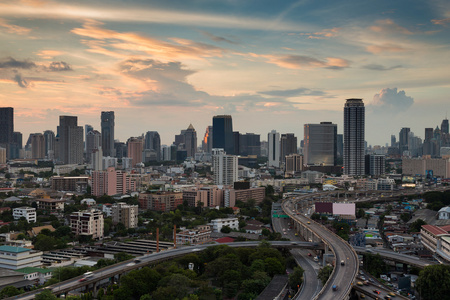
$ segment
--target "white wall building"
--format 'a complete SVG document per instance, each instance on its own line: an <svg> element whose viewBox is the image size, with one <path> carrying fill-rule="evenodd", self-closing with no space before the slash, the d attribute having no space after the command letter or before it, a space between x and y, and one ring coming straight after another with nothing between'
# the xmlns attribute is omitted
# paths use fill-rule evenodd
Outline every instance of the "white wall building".
<svg viewBox="0 0 450 300"><path fill-rule="evenodd" d="M70 215L70 224L72 231L75 235L92 235L92 239L103 239L104 219L102 211L93 209L91 210L75 212Z"/></svg>
<svg viewBox="0 0 450 300"><path fill-rule="evenodd" d="M220 219L215 219L211 220L212 231L215 232L220 232L223 226L227 226L231 228L232 229L239 229L239 222L237 218L218 218Z"/></svg>
<svg viewBox="0 0 450 300"><path fill-rule="evenodd" d="M438 212L438 219L441 220L446 220L450 219L450 207L449 206L441 208Z"/></svg>
<svg viewBox="0 0 450 300"><path fill-rule="evenodd" d="M14 208L13 210L13 214L14 220L18 220L22 217L25 217L28 223L32 222L36 222L36 209L31 207L20 207L18 208Z"/></svg>
<svg viewBox="0 0 450 300"><path fill-rule="evenodd" d="M233 155L226 155L223 149L213 149L213 155L212 164L213 172L214 184L219 185L231 185L238 180L238 157Z"/></svg>
<svg viewBox="0 0 450 300"><path fill-rule="evenodd" d="M42 254L44 253L41 251L35 251L27 248L8 246L4 245L0 247L0 268L15 270L27 267L37 267L41 266Z"/></svg>
<svg viewBox="0 0 450 300"><path fill-rule="evenodd" d="M268 166L271 167L280 167L280 134L274 130L272 130L268 135Z"/></svg>

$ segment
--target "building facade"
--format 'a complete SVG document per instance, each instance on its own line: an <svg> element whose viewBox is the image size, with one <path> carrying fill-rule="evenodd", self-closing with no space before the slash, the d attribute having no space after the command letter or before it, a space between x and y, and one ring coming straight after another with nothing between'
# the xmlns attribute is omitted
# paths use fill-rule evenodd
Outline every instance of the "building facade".
<svg viewBox="0 0 450 300"><path fill-rule="evenodd" d="M13 139L14 125L14 109L11 107L1 107L0 110L0 147L5 148L7 154L7 158L10 158L10 147L12 143Z"/></svg>
<svg viewBox="0 0 450 300"><path fill-rule="evenodd" d="M43 252L41 251L35 251L27 248L8 246L4 245L0 247L0 268L12 270L15 270L28 267L39 267L43 264L41 263Z"/></svg>
<svg viewBox="0 0 450 300"><path fill-rule="evenodd" d="M113 225L114 224L122 223L126 228L136 228L138 225L138 205L129 205L123 202L118 202L120 203L116 203L111 206L111 213Z"/></svg>
<svg viewBox="0 0 450 300"><path fill-rule="evenodd" d="M148 131L145 136L145 142L144 149L148 150L152 150L155 153L156 157L156 161L160 161L162 160L161 155L161 141L159 133L156 131Z"/></svg>
<svg viewBox="0 0 450 300"><path fill-rule="evenodd" d="M281 150L280 141L280 134L274 130L272 130L268 135L268 166L270 167L274 167L279 168L280 166L280 159L281 155L280 150Z"/></svg>
<svg viewBox="0 0 450 300"><path fill-rule="evenodd" d="M18 220L23 217L27 220L28 223L35 222L36 222L36 209L31 207L19 207L13 209L13 216L14 220Z"/></svg>
<svg viewBox="0 0 450 300"><path fill-rule="evenodd" d="M220 149L213 149L212 161L212 165L214 184L219 185L231 185L238 180L238 157L233 155L227 155Z"/></svg>
<svg viewBox="0 0 450 300"><path fill-rule="evenodd" d="M304 124L304 150L303 152L305 161L303 162L307 165L332 166L336 165L337 151L337 125L330 122L322 122L319 124Z"/></svg>
<svg viewBox="0 0 450 300"><path fill-rule="evenodd" d="M104 156L110 156L114 157L115 155L114 141L115 137L115 118L114 111L102 111L101 114L101 134L102 142L101 144L103 151Z"/></svg>
<svg viewBox="0 0 450 300"><path fill-rule="evenodd" d="M139 196L140 209L141 208L145 210L164 211L168 212L177 209L178 205L183 204L183 193L179 192L158 192L156 193L141 193Z"/></svg>
<svg viewBox="0 0 450 300"><path fill-rule="evenodd" d="M109 167L106 171L96 171L92 172L92 195L98 196L107 195L120 195L127 194L133 192L137 189L135 180L124 171L122 170L117 170L113 167Z"/></svg>
<svg viewBox="0 0 450 300"><path fill-rule="evenodd" d="M99 240L103 239L104 233L104 217L102 211L93 209L90 210L75 212L70 215L70 224L73 234L78 235L91 235L92 239Z"/></svg>
<svg viewBox="0 0 450 300"><path fill-rule="evenodd" d="M357 99L353 98L348 100L347 98L344 109L344 147L343 151L344 155L343 159L344 163L344 175L361 176L365 175L365 108L362 99Z"/></svg>
<svg viewBox="0 0 450 300"><path fill-rule="evenodd" d="M84 151L83 142L83 127L77 125L77 116L60 116L60 122L58 128L57 126L58 146L57 157L59 161L65 164L83 164L83 155Z"/></svg>
<svg viewBox="0 0 450 300"><path fill-rule="evenodd" d="M213 139L212 148L220 149L224 149L227 154L234 154L233 132L232 119L231 115L218 115L213 117Z"/></svg>

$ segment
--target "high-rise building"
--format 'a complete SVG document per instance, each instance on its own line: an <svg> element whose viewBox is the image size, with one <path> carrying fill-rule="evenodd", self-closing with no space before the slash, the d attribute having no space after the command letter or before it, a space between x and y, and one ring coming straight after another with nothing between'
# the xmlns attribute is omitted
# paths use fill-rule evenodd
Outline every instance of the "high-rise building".
<svg viewBox="0 0 450 300"><path fill-rule="evenodd" d="M16 159L20 157L20 150L22 150L22 133L20 132L13 132L13 140L11 145L10 146L10 158L12 159Z"/></svg>
<svg viewBox="0 0 450 300"><path fill-rule="evenodd" d="M218 115L213 117L213 143L212 148L220 149L224 149L226 153L231 154L234 152L233 136L233 132L232 119L231 115Z"/></svg>
<svg viewBox="0 0 450 300"><path fill-rule="evenodd" d="M342 158L343 156L343 134L337 134L337 156Z"/></svg>
<svg viewBox="0 0 450 300"><path fill-rule="evenodd" d="M101 148L102 138L101 134L99 131L91 129L86 135L85 147L86 155L86 160L88 163L92 162L92 155L94 152L98 152L97 150ZM102 161L102 158L100 158L100 161ZM103 155L103 152L100 153Z"/></svg>
<svg viewBox="0 0 450 300"><path fill-rule="evenodd" d="M84 130L85 137L84 141L85 139L84 150L86 154L87 151L87 145L86 145L88 137L88 133L93 130L93 126L88 124L85 125L85 132ZM101 144L100 145L101 147Z"/></svg>
<svg viewBox="0 0 450 300"><path fill-rule="evenodd" d="M295 172L300 171L303 169L303 156L302 156L298 154L290 154L285 157L285 172L289 174L295 174Z"/></svg>
<svg viewBox="0 0 450 300"><path fill-rule="evenodd" d="M336 166L337 150L337 125L330 122L322 122L319 124L304 124L304 150L305 165Z"/></svg>
<svg viewBox="0 0 450 300"><path fill-rule="evenodd" d="M423 144L422 154L425 155L429 155L432 157L436 157L437 152L437 144L433 134L433 128L425 128L425 138Z"/></svg>
<svg viewBox="0 0 450 300"><path fill-rule="evenodd" d="M45 130L43 136L44 134L45 146L45 154L48 159L54 159L55 147L55 133L51 130Z"/></svg>
<svg viewBox="0 0 450 300"><path fill-rule="evenodd" d="M233 134L233 152L229 154L237 155L240 155L240 135L239 131L234 131Z"/></svg>
<svg viewBox="0 0 450 300"><path fill-rule="evenodd" d="M281 134L280 145L281 161L284 161L284 159L287 155L292 154L296 154L297 152L297 137L292 133L289 133L285 134Z"/></svg>
<svg viewBox="0 0 450 300"><path fill-rule="evenodd" d="M161 161L161 142L159 133L156 131L148 131L145 136L145 142L144 149L154 151L154 152L156 156L156 161Z"/></svg>
<svg viewBox="0 0 450 300"><path fill-rule="evenodd" d="M391 135L391 147L395 147L396 145L396 136L395 135Z"/></svg>
<svg viewBox="0 0 450 300"><path fill-rule="evenodd" d="M104 233L104 217L102 211L93 209L84 211L74 212L70 215L70 224L73 234L78 235L83 235L92 236L92 239L103 239Z"/></svg>
<svg viewBox="0 0 450 300"><path fill-rule="evenodd" d="M115 134L114 136L115 128L115 120L114 111L104 111L102 112L101 113L101 126L102 142L101 147L102 145L103 155L106 156L115 156L114 140Z"/></svg>
<svg viewBox="0 0 450 300"><path fill-rule="evenodd" d="M385 173L385 156L383 155L376 155L370 154L365 156L365 170L367 175L376 176L384 175Z"/></svg>
<svg viewBox="0 0 450 300"><path fill-rule="evenodd" d="M212 149L212 142L213 128L212 126L208 126L206 129L206 131L204 137L202 141L202 148L203 152L210 153L211 153Z"/></svg>
<svg viewBox="0 0 450 300"><path fill-rule="evenodd" d="M252 155L261 156L261 147L260 136L259 134L249 133L245 133L247 134L242 134L240 135L239 146L239 151L240 155L245 156Z"/></svg>
<svg viewBox="0 0 450 300"><path fill-rule="evenodd" d="M185 138L185 149L187 153L187 156L190 157L194 158L197 151L197 138L196 131L191 123L184 134Z"/></svg>
<svg viewBox="0 0 450 300"><path fill-rule="evenodd" d="M404 151L408 151L409 150L408 143L410 128L402 128L399 133L399 144L400 154L402 155Z"/></svg>
<svg viewBox="0 0 450 300"><path fill-rule="evenodd" d="M441 126L441 132L445 134L449 134L449 122L447 118L446 118L442 121Z"/></svg>
<svg viewBox="0 0 450 300"><path fill-rule="evenodd" d="M128 157L132 159L132 167L135 167L137 163L142 163L143 159L143 155L142 155L144 147L144 142L143 137L130 137L127 142L128 148Z"/></svg>
<svg viewBox="0 0 450 300"><path fill-rule="evenodd" d="M118 140L117 139L114 143L114 147L116 155L114 156L117 158L121 158L119 159L126 157L124 158L128 157L127 148L128 150L126 143L121 142Z"/></svg>
<svg viewBox="0 0 450 300"><path fill-rule="evenodd" d="M268 135L268 166L271 167L280 167L280 134L274 130L272 130Z"/></svg>
<svg viewBox="0 0 450 300"><path fill-rule="evenodd" d="M77 125L77 116L60 116L60 124L57 128L58 135L59 139L58 144L59 151L58 152L58 160L65 164L83 164L83 127Z"/></svg>
<svg viewBox="0 0 450 300"><path fill-rule="evenodd" d="M14 109L11 107L1 107L0 110L0 147L6 148L7 158L10 158L10 146L13 140L14 124Z"/></svg>
<svg viewBox="0 0 450 300"><path fill-rule="evenodd" d="M233 155L226 155L222 148L218 149L212 149L212 166L213 172L214 184L219 185L231 185L238 180L238 157Z"/></svg>
<svg viewBox="0 0 450 300"><path fill-rule="evenodd" d="M353 98L351 99L347 99L344 108L344 149L343 151L344 155L343 159L344 163L344 174L351 175L361 176L365 174L365 108L362 99L357 99Z"/></svg>
<svg viewBox="0 0 450 300"><path fill-rule="evenodd" d="M32 133L31 135L30 133L31 147L31 158L36 159L41 159L45 158L45 139L42 133Z"/></svg>
<svg viewBox="0 0 450 300"><path fill-rule="evenodd" d="M92 172L92 195L96 196L109 195L111 196L116 195L121 195L136 191L136 183L126 172L121 170L117 170L113 167L109 167L106 171L96 171Z"/></svg>

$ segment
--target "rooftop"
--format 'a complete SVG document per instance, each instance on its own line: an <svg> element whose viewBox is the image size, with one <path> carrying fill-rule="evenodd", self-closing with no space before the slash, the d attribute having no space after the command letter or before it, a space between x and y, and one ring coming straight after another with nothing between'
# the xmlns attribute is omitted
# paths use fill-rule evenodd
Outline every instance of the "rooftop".
<svg viewBox="0 0 450 300"><path fill-rule="evenodd" d="M20 247L16 247L4 245L2 246L0 246L0 251L15 253L20 253L30 251L32 250L26 248Z"/></svg>
<svg viewBox="0 0 450 300"><path fill-rule="evenodd" d="M43 274L48 273L53 271L53 269L45 269L34 267L27 267L19 269L18 269L15 271L27 274L36 273L36 272L41 273Z"/></svg>

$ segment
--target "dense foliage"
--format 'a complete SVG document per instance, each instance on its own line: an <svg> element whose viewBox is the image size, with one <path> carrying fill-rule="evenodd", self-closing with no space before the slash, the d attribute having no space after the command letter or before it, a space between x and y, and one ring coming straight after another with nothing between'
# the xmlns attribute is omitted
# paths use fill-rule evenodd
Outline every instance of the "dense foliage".
<svg viewBox="0 0 450 300"><path fill-rule="evenodd" d="M450 265L434 265L425 267L419 274L419 276L415 283L417 291L418 291L422 299L426 300L439 299L450 299Z"/></svg>
<svg viewBox="0 0 450 300"><path fill-rule="evenodd" d="M443 192L435 191L428 192L424 194L424 199L427 204L427 209L429 209L437 211L441 209L442 207L450 205L450 190L447 190Z"/></svg>
<svg viewBox="0 0 450 300"><path fill-rule="evenodd" d="M374 277L379 278L381 274L385 274L389 271L389 267L383 259L379 254L374 255L369 253L365 253L363 257L364 265L364 269L374 276Z"/></svg>

